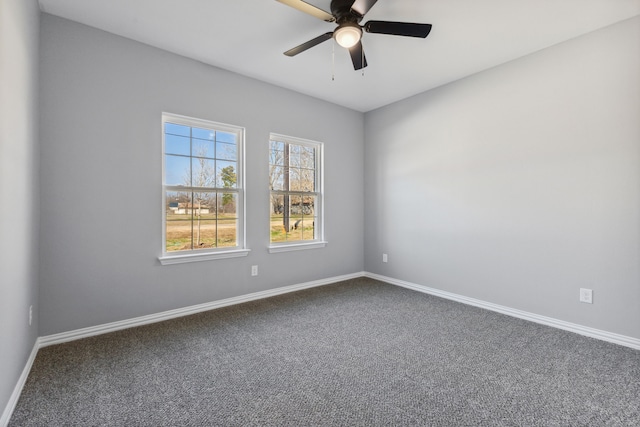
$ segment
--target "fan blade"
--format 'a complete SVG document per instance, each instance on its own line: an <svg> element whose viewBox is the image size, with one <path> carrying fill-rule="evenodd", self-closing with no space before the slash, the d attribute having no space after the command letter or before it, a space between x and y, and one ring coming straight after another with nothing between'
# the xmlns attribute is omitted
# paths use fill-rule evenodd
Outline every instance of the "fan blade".
<svg viewBox="0 0 640 427"><path fill-rule="evenodd" d="M430 33L432 26L431 24L424 24L401 22L379 21L368 21L364 26L365 31L372 33L386 34L393 35L425 38Z"/></svg>
<svg viewBox="0 0 640 427"><path fill-rule="evenodd" d="M353 64L355 70L359 70L366 67L367 63L366 58L363 51L363 47L361 42L359 42L348 50L349 51Z"/></svg>
<svg viewBox="0 0 640 427"><path fill-rule="evenodd" d="M301 0L276 0L284 4L315 17L319 19L323 20L327 22L334 22L335 18L329 13L312 5Z"/></svg>
<svg viewBox="0 0 640 427"><path fill-rule="evenodd" d="M287 56L291 57L303 52L323 42L332 38L333 32L328 32L321 35L300 45L289 50L283 53Z"/></svg>
<svg viewBox="0 0 640 427"><path fill-rule="evenodd" d="M377 1L378 0L355 0L351 8L352 11L355 12L361 16L361 17L365 15Z"/></svg>

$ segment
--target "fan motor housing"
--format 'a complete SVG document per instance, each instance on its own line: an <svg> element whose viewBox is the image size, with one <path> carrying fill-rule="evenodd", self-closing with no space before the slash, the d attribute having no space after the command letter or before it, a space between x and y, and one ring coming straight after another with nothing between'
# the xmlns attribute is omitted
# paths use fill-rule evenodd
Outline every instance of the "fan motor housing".
<svg viewBox="0 0 640 427"><path fill-rule="evenodd" d="M347 23L353 23L357 24L361 21L363 17L356 14L351 11L351 8L355 0L332 0L330 6L332 15L336 18L336 23L340 24Z"/></svg>

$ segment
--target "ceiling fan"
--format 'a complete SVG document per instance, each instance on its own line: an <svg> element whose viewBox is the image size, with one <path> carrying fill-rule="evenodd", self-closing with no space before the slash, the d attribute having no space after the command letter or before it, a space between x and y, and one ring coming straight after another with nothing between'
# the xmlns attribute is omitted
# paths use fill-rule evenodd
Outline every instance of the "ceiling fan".
<svg viewBox="0 0 640 427"><path fill-rule="evenodd" d="M366 14L378 0L332 0L330 6L331 14L313 5L301 0L276 0L282 3L327 22L339 24L334 31L325 33L283 53L286 55L292 57L309 49L333 37L339 45L349 50L355 71L368 66L364 53L361 41L364 29L367 33L373 33L425 38L431 32L432 24L427 24L370 20L362 26L359 24Z"/></svg>

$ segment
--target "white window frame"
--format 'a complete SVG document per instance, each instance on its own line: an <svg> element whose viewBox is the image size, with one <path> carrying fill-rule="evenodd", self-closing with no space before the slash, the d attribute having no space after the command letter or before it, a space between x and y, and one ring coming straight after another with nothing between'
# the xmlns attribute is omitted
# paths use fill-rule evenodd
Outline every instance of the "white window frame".
<svg viewBox="0 0 640 427"><path fill-rule="evenodd" d="M167 265L247 256L250 250L246 248L246 213L245 209L246 203L245 178L245 129L242 127L163 112L162 117L162 210L162 253L158 258L162 265ZM168 186L165 182L165 126L166 122L187 126L214 130L238 134L237 145L237 159L236 186L233 190L237 195L236 214L238 218L237 223L237 235L236 246L219 248L195 249L176 252L166 252L166 191L179 190L180 186Z"/></svg>
<svg viewBox="0 0 640 427"><path fill-rule="evenodd" d="M271 141L276 141L300 145L313 148L315 151L315 158L316 186L315 193L317 206L315 206L317 217L314 227L316 236L314 240L300 240L274 243L270 241L268 249L269 253L276 253L319 248L325 247L328 243L324 237L324 143L316 141L273 133L270 133L269 144L269 150L271 150ZM269 211L268 223L268 229L271 230L271 211ZM271 190L269 187L269 200L271 200Z"/></svg>

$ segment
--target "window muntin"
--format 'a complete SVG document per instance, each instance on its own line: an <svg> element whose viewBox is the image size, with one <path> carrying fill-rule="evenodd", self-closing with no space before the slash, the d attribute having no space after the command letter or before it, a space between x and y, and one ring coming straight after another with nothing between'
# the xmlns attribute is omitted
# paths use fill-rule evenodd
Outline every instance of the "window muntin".
<svg viewBox="0 0 640 427"><path fill-rule="evenodd" d="M163 188L164 221L163 242L163 253L165 257L227 252L244 248L244 198L242 176L244 132L242 128L213 122L164 113L163 118Z"/></svg>
<svg viewBox="0 0 640 427"><path fill-rule="evenodd" d="M270 242L272 247L277 246L318 242L322 240L322 183L321 179L322 153L322 144L302 139L272 134L269 145L270 210Z"/></svg>

